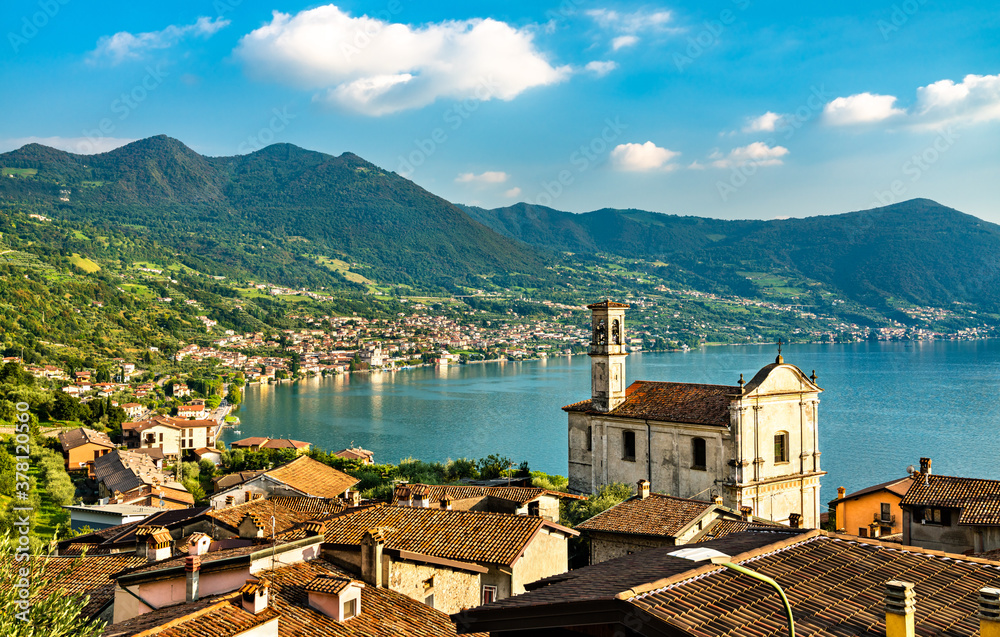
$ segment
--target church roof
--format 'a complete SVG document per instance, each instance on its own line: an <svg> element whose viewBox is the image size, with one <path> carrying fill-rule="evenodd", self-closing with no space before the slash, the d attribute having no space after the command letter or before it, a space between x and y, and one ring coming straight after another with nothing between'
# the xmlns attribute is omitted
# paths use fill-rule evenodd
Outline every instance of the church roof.
<svg viewBox="0 0 1000 637"><path fill-rule="evenodd" d="M600 302L588 305L586 309L600 309L621 308L626 309L630 308L630 305L622 303L614 302L609 299Z"/></svg>
<svg viewBox="0 0 1000 637"><path fill-rule="evenodd" d="M575 527L580 530L668 537L675 537L697 520L717 506L712 502L680 498L651 492L647 498L636 496L624 501L589 519Z"/></svg>
<svg viewBox="0 0 1000 637"><path fill-rule="evenodd" d="M725 426L730 425L729 405L732 397L741 393L740 387L734 386L668 382L636 381L626 389L626 400L607 414L611 416L672 422ZM563 407L565 411L593 412L592 400L587 400Z"/></svg>

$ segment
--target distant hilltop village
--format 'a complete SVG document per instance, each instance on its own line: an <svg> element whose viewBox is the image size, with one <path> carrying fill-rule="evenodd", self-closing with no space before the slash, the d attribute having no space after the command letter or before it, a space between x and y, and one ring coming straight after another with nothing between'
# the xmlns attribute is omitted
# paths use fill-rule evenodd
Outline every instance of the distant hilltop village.
<svg viewBox="0 0 1000 637"><path fill-rule="evenodd" d="M592 398L562 408L568 413L569 487L572 492L589 493L614 482L633 484L645 480L651 489L684 498L712 499L718 495L726 506L786 524L793 518L810 528L820 525L820 480L822 476L818 438L818 396L822 389L795 365L785 363L780 351L774 363L765 366L747 383L741 375L737 386L668 382L636 381L626 387L625 314L628 305L608 300L588 306L592 314L591 368Z"/></svg>

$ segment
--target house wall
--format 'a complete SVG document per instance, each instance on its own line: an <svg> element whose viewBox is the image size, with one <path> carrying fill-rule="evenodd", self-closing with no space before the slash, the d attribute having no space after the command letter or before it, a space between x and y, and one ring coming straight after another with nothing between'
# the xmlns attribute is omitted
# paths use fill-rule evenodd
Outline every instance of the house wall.
<svg viewBox="0 0 1000 637"><path fill-rule="evenodd" d="M949 525L924 523L913 518L912 514L907 515L906 521L909 533L904 535L904 544L908 544L931 550L939 550L951 553L962 553L975 550L975 531L973 527L958 526L959 510L951 510L949 515L950 521Z"/></svg>
<svg viewBox="0 0 1000 637"><path fill-rule="evenodd" d="M980 534L982 545L981 552L991 551L1000 549L1000 527L976 527L974 530Z"/></svg>
<svg viewBox="0 0 1000 637"><path fill-rule="evenodd" d="M582 494L589 494L593 492L595 487L593 462L598 445L595 439L592 444L592 449L588 451L588 428L591 424L589 415L577 412L568 412L568 492Z"/></svg>
<svg viewBox="0 0 1000 637"><path fill-rule="evenodd" d="M632 553L636 553L654 548L674 545L674 539L669 537L659 538L652 538L588 532L591 542L590 563L595 564L624 556Z"/></svg>
<svg viewBox="0 0 1000 637"><path fill-rule="evenodd" d="M91 443L86 443L70 450L66 455L66 466L68 471L85 470L88 462L93 462L95 450L102 456L110 452L112 448Z"/></svg>
<svg viewBox="0 0 1000 637"><path fill-rule="evenodd" d="M289 496L302 496L301 492L274 482L262 476L258 476L244 483L214 494L210 497L210 503L214 509L225 508L226 497L230 495L234 496L234 504L241 504L247 502L246 491L266 497L270 495Z"/></svg>
<svg viewBox="0 0 1000 637"><path fill-rule="evenodd" d="M455 570L444 567L404 561L392 560L387 584L389 588L419 602L423 603L429 595L434 594L434 608L448 614L456 613L465 608L471 608L481 604L481 593L480 578L478 574L465 571ZM425 582L433 577L433 585L429 588L425 588Z"/></svg>
<svg viewBox="0 0 1000 637"><path fill-rule="evenodd" d="M179 445L182 451L191 451L205 447L214 447L215 442L210 427L204 426L198 427L185 427L181 429L180 441Z"/></svg>
<svg viewBox="0 0 1000 637"><path fill-rule="evenodd" d="M487 585L496 587L497 591L496 600L508 598L512 595L512 576L510 567L504 566L488 565L489 569L487 573L480 575L480 586L479 595L482 596L482 587Z"/></svg>
<svg viewBox="0 0 1000 637"><path fill-rule="evenodd" d="M521 558L513 565L511 578L512 594L516 595L525 592L524 585L552 575L563 573L568 570L568 538L561 532L542 527L527 546Z"/></svg>
<svg viewBox="0 0 1000 637"><path fill-rule="evenodd" d="M895 523L886 525L893 529L887 534L901 533L903 528L903 513L900 505L901 497L889 491L880 491L867 494L841 502L836 505L836 523L838 530L844 533L854 535L860 535L859 528L865 528L870 535L869 525L873 522L875 515L881 516L881 503L890 503L890 514L895 517Z"/></svg>
<svg viewBox="0 0 1000 637"><path fill-rule="evenodd" d="M160 425L156 425L141 432L130 432L127 445L131 448L161 448L165 456L178 456L180 453L180 431L171 427ZM147 435L155 435L155 441L151 443L146 442ZM160 438L161 433L163 437L161 442Z"/></svg>

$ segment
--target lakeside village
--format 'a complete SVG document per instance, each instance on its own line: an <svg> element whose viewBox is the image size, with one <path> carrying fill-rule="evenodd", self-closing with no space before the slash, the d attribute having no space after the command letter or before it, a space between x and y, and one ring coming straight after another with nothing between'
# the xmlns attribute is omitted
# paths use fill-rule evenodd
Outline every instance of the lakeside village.
<svg viewBox="0 0 1000 637"><path fill-rule="evenodd" d="M38 577L25 608L41 632L55 619L31 608L50 608L56 596L74 606L75 634L123 636L303 637L357 635L635 636L884 635L1000 635L1000 481L935 474L928 456L901 476L888 470L884 482L820 503L821 464L820 373L807 374L778 351L774 360L714 385L627 379L628 304L606 301L589 305L590 396L561 408L567 415L567 478L509 469L505 459L379 466L372 452L350 446L332 455L295 440L244 439L225 449L215 443L211 422L194 414L148 415L122 423L120 440L88 427L61 432L53 464L93 491L93 503L68 503L74 534L56 543L54 556L30 558ZM210 477L203 493L188 488L193 476ZM5 383L17 368L5 365Z"/></svg>

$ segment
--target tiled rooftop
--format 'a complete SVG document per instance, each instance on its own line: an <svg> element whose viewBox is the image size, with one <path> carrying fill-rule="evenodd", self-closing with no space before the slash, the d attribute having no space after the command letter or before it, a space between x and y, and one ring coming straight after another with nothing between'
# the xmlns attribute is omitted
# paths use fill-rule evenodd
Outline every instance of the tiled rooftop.
<svg viewBox="0 0 1000 637"><path fill-rule="evenodd" d="M905 496L911 484L911 478L907 476L861 489L855 492L845 495L844 498L838 498L828 502L831 507L835 506L835 503L851 499L885 490L901 497Z"/></svg>
<svg viewBox="0 0 1000 637"><path fill-rule="evenodd" d="M42 596L54 591L62 591L68 594L86 594L91 597L83 611L84 616L91 616L99 612L114 596L114 583L111 576L125 570L145 563L147 558L129 554L76 557L54 557L49 559L46 566L45 577L48 581L38 594ZM39 566L44 558L32 558L33 571L37 576Z"/></svg>
<svg viewBox="0 0 1000 637"><path fill-rule="evenodd" d="M346 474L306 456L301 456L285 464L266 472L267 475L284 483L301 492L312 496L324 498L336 498L358 482L358 479Z"/></svg>
<svg viewBox="0 0 1000 637"><path fill-rule="evenodd" d="M69 431L61 432L58 437L63 450L66 451L88 444L95 444L111 448L116 446L105 433L86 428L78 428Z"/></svg>
<svg viewBox="0 0 1000 637"><path fill-rule="evenodd" d="M715 503L652 493L644 499L637 496L624 501L602 512L575 527L580 530L668 537L674 537L682 530L716 506Z"/></svg>
<svg viewBox="0 0 1000 637"><path fill-rule="evenodd" d="M910 479L912 484L901 502L901 506L962 508L959 524L984 525L1000 525L1000 480L993 480L936 475L928 475L914 474Z"/></svg>
<svg viewBox="0 0 1000 637"><path fill-rule="evenodd" d="M235 530L247 515L253 515L267 520L266 528L270 531L270 520L273 515L275 522L275 533L281 533L314 517L306 513L301 513L287 508L278 503L274 498L253 500L249 502L206 512L207 516Z"/></svg>
<svg viewBox="0 0 1000 637"><path fill-rule="evenodd" d="M535 534L544 526L561 529L570 534L576 533L545 521L538 517L506 514L388 506L378 506L348 511L325 521L325 540L330 543L360 545L364 532L380 528L386 539L386 548L395 549L455 560L481 563L513 565Z"/></svg>
<svg viewBox="0 0 1000 637"><path fill-rule="evenodd" d="M546 494L561 498L584 499L583 497L534 487L494 487L467 485L426 485L418 483L397 486L393 495L393 504L397 503L408 489L411 494L416 491L421 493L426 492L430 504L436 506L446 495L454 501L487 497L495 498L522 505L532 501Z"/></svg>
<svg viewBox="0 0 1000 637"><path fill-rule="evenodd" d="M318 577L325 576L349 580L351 576L323 560L315 560L257 574L270 582L269 608L260 615L254 616L240 607L238 593L218 596L192 604L184 604L158 610L109 627L103 637L128 637L140 635L147 630L159 637L227 637L274 617L278 617L279 637L453 637L456 633L455 627L448 616L422 603L388 589L367 586L361 589L360 614L344 622L339 622L309 607L307 589Z"/></svg>
<svg viewBox="0 0 1000 637"><path fill-rule="evenodd" d="M668 382L636 381L626 389L626 400L608 414L614 416L670 422L726 426L730 425L729 405L732 396L740 394L742 390L736 386L729 386ZM585 400L562 408L567 411L580 411L587 412L592 410L592 400Z"/></svg>
<svg viewBox="0 0 1000 637"><path fill-rule="evenodd" d="M818 637L885 636L885 582L898 579L916 585L916 635L969 636L979 633L978 589L1000 585L1000 563L812 530L807 532L754 532L737 534L695 546L710 547L730 556L731 561L776 580L789 598L798 634ZM787 627L782 604L768 585L710 562L691 562L667 555L677 548L668 546L613 560L534 583L530 592L466 612L480 629L492 629L515 614L521 618L557 614L569 604L623 599L635 611L617 611L653 625L650 632L698 637L786 635Z"/></svg>

